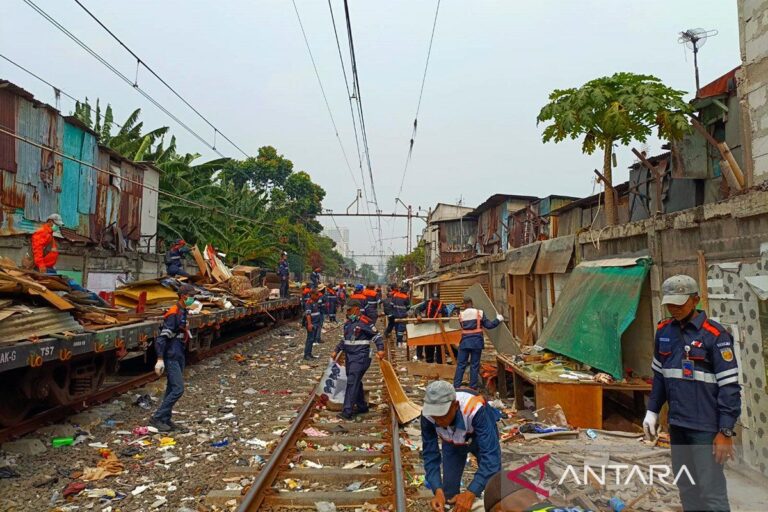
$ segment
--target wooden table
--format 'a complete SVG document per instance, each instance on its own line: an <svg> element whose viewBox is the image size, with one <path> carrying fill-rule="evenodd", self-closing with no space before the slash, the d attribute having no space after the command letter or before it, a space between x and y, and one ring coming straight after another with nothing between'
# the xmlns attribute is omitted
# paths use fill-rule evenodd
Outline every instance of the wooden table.
<svg viewBox="0 0 768 512"><path fill-rule="evenodd" d="M523 387L530 384L534 389L536 409L557 405L561 406L570 424L575 427L584 428L603 428L603 398L605 390L616 390L632 392L636 411L640 414L645 410L644 395L650 392L652 385L645 383L639 384L624 384L618 383L606 384L595 382L542 380L515 364L510 356L497 355L497 378L499 394L502 399L508 396L507 383L507 375L510 371L513 376L513 390L516 409L520 410L524 408L523 397Z"/></svg>

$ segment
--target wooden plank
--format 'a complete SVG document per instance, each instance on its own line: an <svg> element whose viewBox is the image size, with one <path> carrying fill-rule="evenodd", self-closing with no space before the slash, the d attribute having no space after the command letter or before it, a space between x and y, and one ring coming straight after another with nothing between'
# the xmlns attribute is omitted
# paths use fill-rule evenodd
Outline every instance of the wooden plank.
<svg viewBox="0 0 768 512"><path fill-rule="evenodd" d="M415 362L409 362L402 365L407 371L409 375L426 377L430 379L445 379L452 380L455 374L456 368L455 366L435 363Z"/></svg>
<svg viewBox="0 0 768 512"><path fill-rule="evenodd" d="M602 428L603 395L601 386L585 386L577 383L573 384L549 383L539 382L535 386L536 405L537 409L556 405L560 405L570 425L580 428Z"/></svg>
<svg viewBox="0 0 768 512"><path fill-rule="evenodd" d="M18 283L25 292L30 295L40 296L61 311L69 311L76 308L72 303L49 290L44 286L34 281L19 277L13 276L6 273L0 273L0 279L7 281L12 281Z"/></svg>
<svg viewBox="0 0 768 512"><path fill-rule="evenodd" d="M207 265L197 245L194 245L191 250L191 253L197 265L199 270L199 274L204 277L209 277L209 270Z"/></svg>
<svg viewBox="0 0 768 512"><path fill-rule="evenodd" d="M729 163L731 171L732 171L741 188L743 189L745 185L745 180L744 175L739 165L726 142L719 142L718 147L725 160Z"/></svg>

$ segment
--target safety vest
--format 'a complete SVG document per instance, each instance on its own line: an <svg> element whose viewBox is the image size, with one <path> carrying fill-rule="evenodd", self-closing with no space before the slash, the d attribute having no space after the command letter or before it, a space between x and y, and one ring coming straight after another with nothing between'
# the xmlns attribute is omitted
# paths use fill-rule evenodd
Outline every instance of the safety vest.
<svg viewBox="0 0 768 512"><path fill-rule="evenodd" d="M456 399L459 403L457 414L461 414L464 424L464 428L455 429L451 426L444 428L436 424L433 418L429 416L423 416L429 421L435 424L436 432L443 441L455 445L464 445L468 444L468 439L474 431L472 424L473 419L479 410L484 406L486 402L482 395L478 395L468 391L456 391Z"/></svg>
<svg viewBox="0 0 768 512"><path fill-rule="evenodd" d="M464 335L482 333L483 331L482 325L483 311L478 309L470 308L462 311L460 314L460 322L463 336ZM469 329L465 327L465 323L473 321L473 317L476 317L476 327Z"/></svg>
<svg viewBox="0 0 768 512"><path fill-rule="evenodd" d="M428 303L427 308L427 318L437 318L442 308L442 303L443 302L439 301L436 309L433 315L432 310L432 305L434 301L430 300Z"/></svg>

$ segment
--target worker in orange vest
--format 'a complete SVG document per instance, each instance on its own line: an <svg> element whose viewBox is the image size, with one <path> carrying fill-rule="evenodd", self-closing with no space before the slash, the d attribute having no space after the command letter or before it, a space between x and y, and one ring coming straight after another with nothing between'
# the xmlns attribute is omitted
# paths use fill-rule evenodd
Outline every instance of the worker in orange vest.
<svg viewBox="0 0 768 512"><path fill-rule="evenodd" d="M31 237L31 242L34 264L38 271L42 273L56 273L55 268L59 255L56 242L53 236L54 232L58 232L60 227L64 225L62 218L59 214L54 213L49 216L46 221Z"/></svg>

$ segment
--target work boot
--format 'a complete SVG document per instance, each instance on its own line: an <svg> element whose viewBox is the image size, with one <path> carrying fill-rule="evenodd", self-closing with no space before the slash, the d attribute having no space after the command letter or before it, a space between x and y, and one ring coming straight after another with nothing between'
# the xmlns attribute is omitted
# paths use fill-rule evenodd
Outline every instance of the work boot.
<svg viewBox="0 0 768 512"><path fill-rule="evenodd" d="M352 421L354 416L346 414L342 412L338 414L337 413L337 417L343 420L348 421Z"/></svg>
<svg viewBox="0 0 768 512"><path fill-rule="evenodd" d="M309 361L317 359L319 359L319 357L314 355L309 355L311 356L306 356L302 359Z"/></svg>
<svg viewBox="0 0 768 512"><path fill-rule="evenodd" d="M356 414L366 414L370 412L370 408L367 406L366 406L362 408L356 408L355 413Z"/></svg>
<svg viewBox="0 0 768 512"><path fill-rule="evenodd" d="M154 418L150 418L149 425L155 428L160 432L169 432L173 429L166 423L161 421Z"/></svg>

